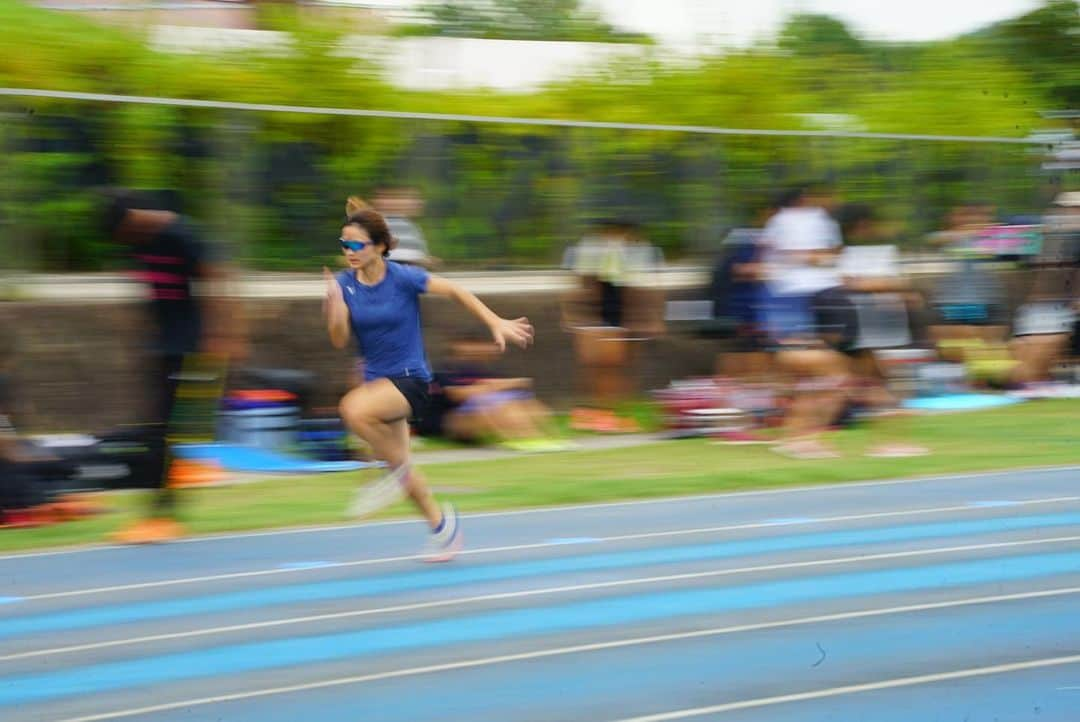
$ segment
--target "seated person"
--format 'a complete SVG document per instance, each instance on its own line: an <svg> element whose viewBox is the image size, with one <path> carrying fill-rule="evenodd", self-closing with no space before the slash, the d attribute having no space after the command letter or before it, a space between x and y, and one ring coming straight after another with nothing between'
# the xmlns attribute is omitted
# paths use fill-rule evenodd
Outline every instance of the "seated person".
<svg viewBox="0 0 1080 722"><path fill-rule="evenodd" d="M930 335L945 361L965 362L968 349L1004 342L1006 329L1003 314L1005 303L1005 292L998 280L983 261L992 260L977 253L974 240L993 223L993 209L985 204L971 202L962 205L950 212L945 230L932 234L929 238L930 243L945 253L951 267L938 284L931 300L938 320L930 329Z"/></svg>
<svg viewBox="0 0 1080 722"><path fill-rule="evenodd" d="M28 475L26 467L32 460L17 435L11 417L11 408L7 370L12 358L11 348L6 348L10 343L11 336L6 329L0 329L4 331L5 348L0 348L0 526L30 526L39 523L33 509L43 502L43 498Z"/></svg>
<svg viewBox="0 0 1080 722"><path fill-rule="evenodd" d="M837 348L844 344L836 320L841 314L839 289L843 283L835 264L842 246L840 228L827 210L833 203L831 193L823 185L791 188L778 203L779 209L766 224L763 237L768 294L764 315L771 346L775 351L776 369L791 391L791 400L784 418L779 444L772 448L778 453L800 459L835 459L839 454L822 440L822 434L839 415L846 402L850 360Z"/></svg>
<svg viewBox="0 0 1080 722"><path fill-rule="evenodd" d="M892 415L898 413L900 402L890 385L879 355L879 351L909 347L913 340L909 311L921 308L922 297L913 291L903 272L896 246L882 242L888 235L886 228L878 219L872 207L857 202L841 207L839 214L845 244L838 265L852 309L850 337L845 353L850 358L853 382L849 403L853 406L873 411L878 415ZM879 457L902 457L928 454L926 447L901 440L883 440L868 447L867 455ZM881 435L876 429L873 437Z"/></svg>
<svg viewBox="0 0 1080 722"><path fill-rule="evenodd" d="M765 378L769 370L770 359L765 350L767 346L762 308L765 301L762 231L758 229L737 228L728 233L713 269L710 286L710 299L712 303L712 322L707 329L709 336L728 339L730 349L719 358L716 371L720 376L761 380ZM761 213L761 221L768 221L772 208Z"/></svg>
<svg viewBox="0 0 1080 722"><path fill-rule="evenodd" d="M840 214L845 246L838 263L846 294L851 302L852 324L847 352L857 362L876 350L906 347L913 342L911 318L923 305L922 295L913 290L903 271L897 246L881 242L886 236L885 227L877 218L872 208L863 204L853 203L841 207Z"/></svg>
<svg viewBox="0 0 1080 722"><path fill-rule="evenodd" d="M19 436L14 425L16 413L10 373L14 364L13 333L0 325L0 526L26 527L83 517L101 510L98 505L61 495L63 483L73 477L74 468L31 440Z"/></svg>
<svg viewBox="0 0 1080 722"><path fill-rule="evenodd" d="M1045 245L1033 264L1035 272L1027 302L1017 310L1010 349L1018 363L1013 370L1011 381L1019 385L1037 384L1050 380L1053 367L1063 359L1077 355L1080 302L1080 192L1060 194L1046 220Z"/></svg>
<svg viewBox="0 0 1080 722"><path fill-rule="evenodd" d="M664 292L655 273L663 266L663 253L643 239L639 224L633 219L617 216L596 219L589 232L579 243L567 249L563 259L563 267L574 272L578 279L578 287L563 297L562 305L562 326L571 334L580 378L590 406L576 408L572 414L572 427L584 430L612 432L631 432L640 430L633 419L618 416L614 409L637 394L637 375L635 367L641 343L663 332Z"/></svg>
<svg viewBox="0 0 1080 722"><path fill-rule="evenodd" d="M451 358L444 370L435 372L431 390L429 413L418 424L418 432L428 436L438 435L470 443L496 442L508 448L524 451L547 451L567 448L567 444L554 438L550 409L533 395L531 379L502 377L490 370L490 364L498 354L494 345L486 340L455 341L451 345Z"/></svg>

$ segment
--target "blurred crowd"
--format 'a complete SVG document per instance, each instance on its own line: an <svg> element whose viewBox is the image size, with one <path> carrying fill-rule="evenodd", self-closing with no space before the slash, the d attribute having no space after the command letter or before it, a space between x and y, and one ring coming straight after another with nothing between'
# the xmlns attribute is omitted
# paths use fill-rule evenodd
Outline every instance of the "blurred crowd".
<svg viewBox="0 0 1080 722"><path fill-rule="evenodd" d="M626 409L650 391L664 428L673 436L707 436L720 444L762 443L779 454L803 460L839 457L829 432L854 422L904 414L910 400L989 389L1024 397L1074 394L1073 366L1080 355L1080 192L1060 193L1041 217L1001 220L993 207L979 201L960 204L949 214L945 227L926 239L936 265L931 285L911 277L890 226L871 205L841 202L825 184L789 189L760 210L755 227L732 229L716 252L708 288L696 300L670 299L658 278L666 263L662 253L647 241L641 222L621 214L595 220L586 236L566 250L562 264L578 281L561 302L562 327L574 349L580 400L564 427L535 392L531 378L499 374L491 342L478 338L454 338L434 370L430 413L414 425L416 434L533 453L571 448L568 431L615 433L640 431L641 421ZM31 525L92 514L97 508L77 492L97 488L85 462L108 442L131 476L165 473L167 484L184 482L182 466L164 452L165 425L176 422L176 408L164 402L149 423L150 432L47 445L17 434L16 391L5 378L15 351L8 342L0 350L0 521L9 526ZM159 248L141 261L160 264L145 278L162 300L177 301L204 270L218 267L177 217L137 211L127 216L162 234ZM642 388L641 357L652 340L673 332L692 336L717 352L713 374L673 381L664 389ZM436 268L418 219L424 204L414 188L384 188L371 197L399 242L389 260ZM288 432L231 439L269 444L273 451L309 453L327 458L346 458L358 452L334 418L326 419L305 437L300 419L288 415ZM184 356L200 346L202 327L171 316L160 320L156 380L148 393L175 395ZM231 397L231 413L302 406L302 383L260 390L261 396ZM887 457L920 455L930 450L899 434L882 432L867 453ZM234 354L239 346L217 337L217 354ZM355 196L346 205L347 215L369 205ZM179 282L176 268L189 260L194 264ZM222 326L206 316L207 334Z"/></svg>
<svg viewBox="0 0 1080 722"><path fill-rule="evenodd" d="M1042 217L1000 220L991 206L980 202L962 203L949 214L946 227L926 239L935 262L934 284L918 283L908 273L891 228L870 205L840 202L825 184L790 189L761 211L757 227L732 230L716 258L707 299L669 302L666 317L656 312L666 305L647 279L662 261L629 223L607 223L568 254L565 264L580 275L581 285L564 312L592 404L574 410L573 425L593 431L633 430L634 422L615 413L616 402L633 394L635 349L662 330L666 320L719 343L714 376L678 381L654 393L674 434L710 434L725 443L767 443L778 453L805 460L838 457L825 432L858 419L901 414L913 395L942 396L990 388L1023 397L1073 395L1072 366L1080 352L1077 321L1080 280L1080 193L1061 193ZM927 454L928 449L904 439L884 438L868 452L882 457Z"/></svg>
<svg viewBox="0 0 1080 722"><path fill-rule="evenodd" d="M830 458L836 455L822 434L851 420L899 413L906 398L989 387L1023 396L1051 396L1073 392L1066 381L1080 341L1076 331L1080 217L1080 195L1061 193L1042 217L1001 220L987 203L961 203L949 215L944 228L925 239L936 265L933 285L918 284L908 275L890 225L868 204L840 202L825 185L792 188L760 211L757 227L732 229L716 255L707 297L696 301L668 301L657 277L664 267L663 254L645 238L640 223L626 216L598 218L584 238L566 249L562 266L577 275L579 285L562 299L562 324L573 342L581 403L571 411L568 424L575 430L606 433L633 432L642 428L633 413L621 413L642 392L640 358L649 341L679 327L716 345L717 359L714 376L676 381L669 388L652 390L672 434L708 433L724 443L770 443L777 452L799 458ZM467 440L526 441L521 448L563 448L551 438L550 411L528 391L529 379L499 379L474 368L441 374L437 392L452 424L426 424L423 433ZM918 444L894 440L876 445L870 453L895 457L926 453ZM481 344L457 343L451 358L482 358ZM1011 296L1002 274L1019 268ZM518 422L520 399L528 399L528 420ZM762 435L754 432L771 426L780 431Z"/></svg>

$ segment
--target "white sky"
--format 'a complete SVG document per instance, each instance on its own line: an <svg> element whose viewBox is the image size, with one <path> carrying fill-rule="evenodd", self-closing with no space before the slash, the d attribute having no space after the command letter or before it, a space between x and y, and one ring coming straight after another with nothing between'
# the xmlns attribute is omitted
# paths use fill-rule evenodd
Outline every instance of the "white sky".
<svg viewBox="0 0 1080 722"><path fill-rule="evenodd" d="M875 39L913 41L948 38L1026 12L1039 5L1039 0L583 0L584 4L600 11L613 24L624 29L649 33L666 42L684 44L703 39L728 45L745 45L773 37L786 16L799 11L828 14L843 20L862 35ZM422 0L338 0L344 2L391 9L415 7Z"/></svg>
<svg viewBox="0 0 1080 722"><path fill-rule="evenodd" d="M747 45L756 39L773 37L786 16L798 12L823 13L839 18L864 36L876 39L917 41L945 38L973 30L996 21L1020 15L1038 6L1038 0L585 0L586 4L601 11L615 25L625 29L648 32L668 42L685 43L706 36L725 45Z"/></svg>

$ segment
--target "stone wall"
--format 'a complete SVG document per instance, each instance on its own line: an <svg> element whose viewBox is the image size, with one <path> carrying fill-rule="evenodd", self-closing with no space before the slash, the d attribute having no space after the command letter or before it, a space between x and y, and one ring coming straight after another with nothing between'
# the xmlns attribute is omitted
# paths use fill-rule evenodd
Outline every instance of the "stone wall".
<svg viewBox="0 0 1080 722"><path fill-rule="evenodd" d="M10 370L19 411L17 421L26 431L96 431L138 419L144 398L139 386L139 354L146 327L140 304L128 302L74 303L19 302L0 305L0 356L7 345L16 348ZM317 381L311 405L333 407L350 382L352 353L333 349L326 338L318 299L249 299L245 305L250 324L251 354L247 366L304 370L315 375ZM581 379L574 361L572 339L560 326L560 296L556 291L525 293L499 293L484 300L505 317L528 316L537 329L536 345L528 351L510 349L497 365L500 372L534 378L537 394L556 408L567 408L582 395ZM670 328L666 335L641 343L634 366L640 391L662 387L671 379L711 373L720 344ZM484 334L484 329L466 313L446 299L423 297L423 318L430 360L437 369L445 353L448 339ZM1004 274L1003 279L1014 307L1022 298L1029 279L1025 274ZM682 290L668 293L668 298L694 298L703 295L700 291ZM933 287L936 278L923 275L916 280L925 291Z"/></svg>
<svg viewBox="0 0 1080 722"><path fill-rule="evenodd" d="M29 432L92 432L138 420L145 399L140 387L140 352L147 327L140 304L118 302L91 304L26 302L5 304L0 310L6 341L14 341L14 356L10 371L17 403L19 428ZM317 379L311 405L333 407L349 385L353 353L332 348L327 339L318 300L251 299L245 304L250 326L251 353L246 366L311 371ZM558 409L570 406L580 389L570 336L560 328L559 296L553 292L516 295L502 294L485 300L503 316L528 316L537 329L536 344L529 350L510 349L498 363L499 372L533 377L538 395ZM642 343L636 366L644 389L663 386L669 379L711 371L716 346L711 342L670 335ZM424 297L422 314L430 360L436 368L445 355L448 339L465 336L483 336L486 330L462 309L446 299Z"/></svg>

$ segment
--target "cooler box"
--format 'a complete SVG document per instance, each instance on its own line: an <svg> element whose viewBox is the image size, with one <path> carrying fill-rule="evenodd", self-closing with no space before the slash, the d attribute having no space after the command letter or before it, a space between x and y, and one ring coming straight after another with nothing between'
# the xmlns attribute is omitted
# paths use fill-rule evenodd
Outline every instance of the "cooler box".
<svg viewBox="0 0 1080 722"><path fill-rule="evenodd" d="M288 450L295 446L298 440L300 411L295 394L279 390L236 391L224 399L218 436L222 440L233 444L268 450Z"/></svg>

